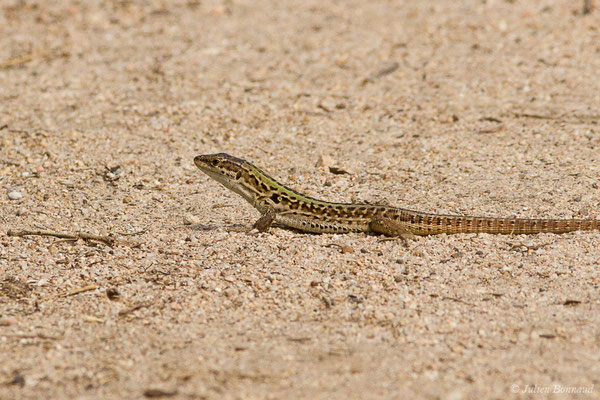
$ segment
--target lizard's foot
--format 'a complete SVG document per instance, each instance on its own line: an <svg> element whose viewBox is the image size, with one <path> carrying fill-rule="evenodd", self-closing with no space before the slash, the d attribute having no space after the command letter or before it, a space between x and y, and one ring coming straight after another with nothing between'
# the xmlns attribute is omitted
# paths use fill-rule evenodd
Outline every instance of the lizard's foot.
<svg viewBox="0 0 600 400"><path fill-rule="evenodd" d="M256 229L260 232L266 232L272 224L275 218L276 213L274 209L270 208L253 224L252 229Z"/></svg>
<svg viewBox="0 0 600 400"><path fill-rule="evenodd" d="M379 217L375 217L369 222L369 227L372 232L379 233L388 236L401 238L406 244L409 239L414 239L415 235L407 228L405 224L399 223L395 221L388 218Z"/></svg>

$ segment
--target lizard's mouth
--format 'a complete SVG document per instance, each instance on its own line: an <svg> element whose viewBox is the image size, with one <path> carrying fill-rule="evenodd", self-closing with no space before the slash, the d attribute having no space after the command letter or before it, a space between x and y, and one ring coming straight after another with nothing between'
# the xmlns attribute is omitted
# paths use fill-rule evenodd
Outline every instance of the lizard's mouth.
<svg viewBox="0 0 600 400"><path fill-rule="evenodd" d="M196 164L199 169L213 179L220 183L229 188L231 188L232 182L232 180L225 174L218 170L213 169L204 165L200 165Z"/></svg>

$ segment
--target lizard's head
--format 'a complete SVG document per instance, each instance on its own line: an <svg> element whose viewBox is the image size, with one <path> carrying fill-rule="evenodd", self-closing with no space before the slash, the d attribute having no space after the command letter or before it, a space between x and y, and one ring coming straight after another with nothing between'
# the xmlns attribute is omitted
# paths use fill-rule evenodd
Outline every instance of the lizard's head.
<svg viewBox="0 0 600 400"><path fill-rule="evenodd" d="M212 178L226 186L231 188L235 181L239 180L245 169L244 168L245 160L231 156L225 153L219 153L217 154L199 155L194 158L194 162L197 167Z"/></svg>
<svg viewBox="0 0 600 400"><path fill-rule="evenodd" d="M219 154L199 155L194 158L194 163L198 168L209 176L229 189L240 195L254 206L263 197L270 194L270 190L277 186L277 182L252 164L242 159L234 157L224 153Z"/></svg>

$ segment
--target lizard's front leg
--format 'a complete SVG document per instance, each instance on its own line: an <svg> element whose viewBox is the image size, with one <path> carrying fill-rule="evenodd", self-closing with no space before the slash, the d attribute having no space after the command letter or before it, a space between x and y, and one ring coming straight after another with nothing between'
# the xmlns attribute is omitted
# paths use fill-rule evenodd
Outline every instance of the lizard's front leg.
<svg viewBox="0 0 600 400"><path fill-rule="evenodd" d="M253 224L252 229L256 229L260 232L264 232L267 231L274 221L276 213L274 208L269 207L257 221Z"/></svg>
<svg viewBox="0 0 600 400"><path fill-rule="evenodd" d="M399 237L405 241L408 239L413 239L415 236L408 228L405 224L397 222L391 219L378 216L376 216L369 222L369 227L372 232L379 233L388 236Z"/></svg>

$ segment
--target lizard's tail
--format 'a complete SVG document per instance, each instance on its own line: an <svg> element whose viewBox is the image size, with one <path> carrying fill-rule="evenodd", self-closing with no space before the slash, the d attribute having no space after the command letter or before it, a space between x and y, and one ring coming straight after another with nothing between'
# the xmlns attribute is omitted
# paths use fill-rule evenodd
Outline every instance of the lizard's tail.
<svg viewBox="0 0 600 400"><path fill-rule="evenodd" d="M494 218L436 215L421 215L414 217L421 221L406 221L411 232L418 235L424 235L444 233L452 234L459 233L519 234L556 233L564 233L582 230L600 230L600 220L590 220L568 219L563 220L555 219L530 219L508 218Z"/></svg>

